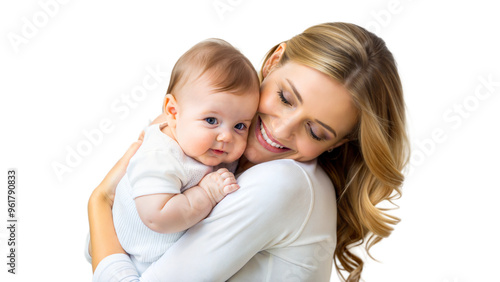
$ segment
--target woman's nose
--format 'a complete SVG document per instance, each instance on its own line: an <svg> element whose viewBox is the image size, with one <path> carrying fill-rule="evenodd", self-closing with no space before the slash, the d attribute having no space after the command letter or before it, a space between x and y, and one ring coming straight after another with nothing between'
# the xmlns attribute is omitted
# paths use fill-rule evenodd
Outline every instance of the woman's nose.
<svg viewBox="0 0 500 282"><path fill-rule="evenodd" d="M287 117L280 117L275 119L272 124L273 124L272 128L273 132L270 133L275 137L275 138L285 140L289 140L293 135L297 127L297 122L295 117L293 116L289 116Z"/></svg>

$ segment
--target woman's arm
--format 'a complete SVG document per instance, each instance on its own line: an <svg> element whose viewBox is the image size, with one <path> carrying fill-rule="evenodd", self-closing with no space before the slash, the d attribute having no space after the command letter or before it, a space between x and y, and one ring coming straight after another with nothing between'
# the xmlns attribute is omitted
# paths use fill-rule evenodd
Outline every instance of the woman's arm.
<svg viewBox="0 0 500 282"><path fill-rule="evenodd" d="M92 257L92 266L94 271L99 263L106 257L113 254L125 253L119 242L114 228L112 216L112 207L114 198L114 194L117 185L125 173L130 159L141 145L142 140L138 140L131 145L125 154L115 165L93 192L90 197L88 204L88 210L90 234L90 253Z"/></svg>
<svg viewBox="0 0 500 282"><path fill-rule="evenodd" d="M117 254L104 258L96 269L94 275L94 281L108 281L112 279L119 281L186 281L226 281L237 272L253 257L262 250L287 246L299 236L310 214L312 203L312 193L310 181L301 167L291 160L280 160L266 163L252 167L238 178L240 189L229 195L214 208L208 218L189 229L158 261L154 263L139 277L129 257L123 254ZM258 275L262 273L253 266L245 269Z"/></svg>
<svg viewBox="0 0 500 282"><path fill-rule="evenodd" d="M244 173L237 181L241 188L228 196L215 207L209 217L191 228L156 262L144 272L141 278L147 281L225 281L237 272L253 257L259 252L267 249L283 247L293 242L300 233L310 214L312 195L310 184L302 169L293 161L281 160L255 166ZM254 270L259 273L259 268Z"/></svg>

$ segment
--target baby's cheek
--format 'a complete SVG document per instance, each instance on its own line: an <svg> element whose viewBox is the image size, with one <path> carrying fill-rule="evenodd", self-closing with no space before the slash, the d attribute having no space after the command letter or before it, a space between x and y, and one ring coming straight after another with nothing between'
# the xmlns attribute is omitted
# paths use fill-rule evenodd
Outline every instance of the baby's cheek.
<svg viewBox="0 0 500 282"><path fill-rule="evenodd" d="M239 143L236 150L234 151L236 151L237 159L242 156L246 148L247 142L246 143L246 138L240 142Z"/></svg>
<svg viewBox="0 0 500 282"><path fill-rule="evenodd" d="M206 137L202 136L198 137L200 138L193 138L187 141L188 145L189 154L191 157L195 156L195 157L203 155L208 150L210 146L206 144L208 143Z"/></svg>

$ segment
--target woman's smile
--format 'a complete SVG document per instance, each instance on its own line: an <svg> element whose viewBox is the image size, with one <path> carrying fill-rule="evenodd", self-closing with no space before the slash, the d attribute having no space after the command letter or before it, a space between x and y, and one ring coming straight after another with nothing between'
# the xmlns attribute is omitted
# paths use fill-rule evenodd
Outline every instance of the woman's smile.
<svg viewBox="0 0 500 282"><path fill-rule="evenodd" d="M274 153L281 153L285 152L290 151L290 149L286 147L275 139L272 135L267 129L260 117L257 118L258 126L255 126L255 132L257 139L259 142L265 149Z"/></svg>

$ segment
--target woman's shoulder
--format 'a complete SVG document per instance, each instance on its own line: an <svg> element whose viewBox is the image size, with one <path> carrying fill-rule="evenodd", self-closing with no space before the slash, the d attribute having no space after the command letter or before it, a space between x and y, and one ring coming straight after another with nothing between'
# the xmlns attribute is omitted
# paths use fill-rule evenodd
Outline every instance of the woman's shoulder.
<svg viewBox="0 0 500 282"><path fill-rule="evenodd" d="M278 175L282 173L287 173L287 174L291 171L299 172L300 171L304 171L305 167L316 162L312 162L304 163L289 159L281 159L279 160L275 160L269 161L255 165L250 168L242 173L242 175L260 174L268 172L270 174Z"/></svg>
<svg viewBox="0 0 500 282"><path fill-rule="evenodd" d="M301 163L293 160L284 159L282 160L275 160L255 165L244 172L238 177L238 181L246 181L251 179L254 181L263 181L270 182L276 185L283 186L284 184L288 184L293 183L297 181L307 181L307 174L304 169Z"/></svg>
<svg viewBox="0 0 500 282"><path fill-rule="evenodd" d="M248 193L250 197L259 197L263 201L267 201L275 205L279 203L283 205L287 205L291 203L297 204L297 200L305 207L311 205L311 201L314 195L315 183L317 183L316 162L303 163L292 160L285 159L271 161L256 165L242 173L237 179L243 193Z"/></svg>
<svg viewBox="0 0 500 282"><path fill-rule="evenodd" d="M245 171L238 177L238 181L247 181L251 179L254 181L258 181L272 183L280 187L286 186L290 187L304 187L304 185L314 187L318 181L322 184L331 185L331 183L323 170L319 166L315 160L308 162L300 162L288 159L284 159L280 160L276 160L270 161L256 165Z"/></svg>
<svg viewBox="0 0 500 282"><path fill-rule="evenodd" d="M238 192L246 194L245 197L258 199L260 205L274 206L278 209L289 209L293 206L302 210L302 212L310 212L314 210L322 210L326 207L331 207L335 210L335 190L330 179L321 167L318 165L316 160L308 162L299 162L287 159L271 161L256 165L252 167L239 176L237 180L241 188Z"/></svg>
<svg viewBox="0 0 500 282"><path fill-rule="evenodd" d="M239 199L235 202L242 205L238 209L244 209L256 214L260 221L268 219L269 228L279 228L284 231L280 235L286 234L286 240L273 241L272 247L286 246L298 240L303 243L303 241L311 241L307 234L326 234L330 236L335 226L335 195L332 183L316 161L306 162L299 162L292 160L276 160L256 165L246 171L237 179L241 188L233 194ZM305 237L301 236L304 230L307 230Z"/></svg>

